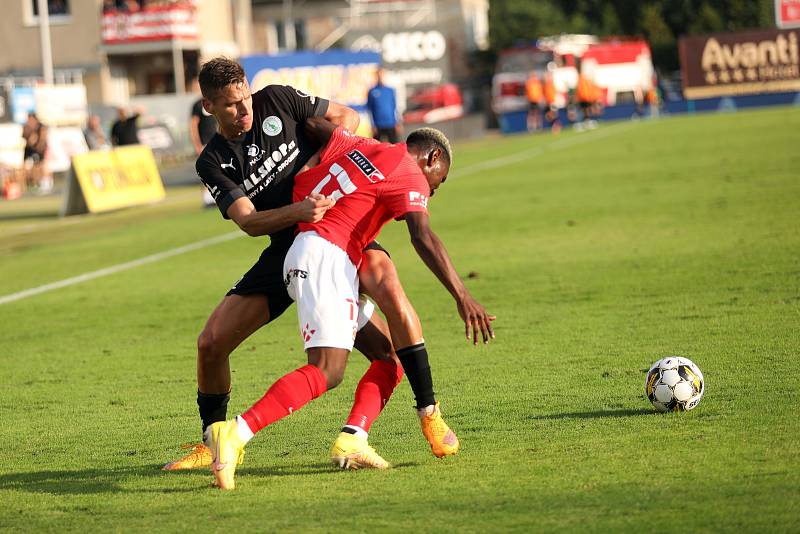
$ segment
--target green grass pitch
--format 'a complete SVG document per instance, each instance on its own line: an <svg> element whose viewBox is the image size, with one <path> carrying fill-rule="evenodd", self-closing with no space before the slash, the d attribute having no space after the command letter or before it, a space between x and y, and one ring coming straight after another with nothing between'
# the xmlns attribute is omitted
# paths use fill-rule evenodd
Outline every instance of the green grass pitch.
<svg viewBox="0 0 800 534"><path fill-rule="evenodd" d="M344 384L254 438L237 473L237 490L226 494L211 488L208 471L165 473L159 467L178 456L180 444L200 438L195 402L195 339L209 313L224 293L257 257L265 240L242 237L93 280L0 305L0 451L0 531L327 532L331 531L486 532L496 531L685 532L796 532L800 524L800 365L800 107L602 125L593 132L488 139L456 145L454 172L430 204L433 228L442 237L472 293L496 316L496 340L487 346L468 345L452 299L412 252L404 225L391 223L381 236L422 319L445 417L462 439L462 451L454 458L435 460L421 435L405 380L371 431L370 441L395 467L384 472L339 472L329 465L328 450L347 414L366 360L353 352ZM34 199L0 205L0 297L234 231L214 210L199 210L200 188L172 189L165 203L103 215L54 221L55 200ZM228 414L241 413L279 376L301 365L304 359L293 310L256 334L232 355L234 389ZM705 372L707 394L697 409L686 414L654 414L642 391L646 368L663 355L687 355Z"/></svg>

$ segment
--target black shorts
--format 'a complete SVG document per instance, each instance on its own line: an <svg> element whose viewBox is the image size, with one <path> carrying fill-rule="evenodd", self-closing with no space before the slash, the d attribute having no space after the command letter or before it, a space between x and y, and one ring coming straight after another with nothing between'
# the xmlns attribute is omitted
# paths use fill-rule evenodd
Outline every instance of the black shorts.
<svg viewBox="0 0 800 534"><path fill-rule="evenodd" d="M225 295L245 295L262 294L267 296L270 318L270 322L280 316L289 306L293 302L287 293L283 278L283 265L288 249L288 245L270 246L263 251L257 261L235 284Z"/></svg>
<svg viewBox="0 0 800 534"><path fill-rule="evenodd" d="M271 246L264 250L257 261L236 283L225 295L245 295L262 294L267 297L270 317L268 323L277 318L291 305L293 301L287 292L283 276L284 261L289 247L281 244L281 246ZM371 241L364 250L381 250L389 256L388 252L376 241Z"/></svg>
<svg viewBox="0 0 800 534"><path fill-rule="evenodd" d="M363 249L366 250L376 250L384 252L388 257L391 257L387 250L383 247L380 244L380 243L375 240L374 240L367 244L367 246Z"/></svg>
<svg viewBox="0 0 800 534"><path fill-rule="evenodd" d="M39 152L32 148L26 146L24 150L24 160L31 160L34 164L44 160L44 154Z"/></svg>

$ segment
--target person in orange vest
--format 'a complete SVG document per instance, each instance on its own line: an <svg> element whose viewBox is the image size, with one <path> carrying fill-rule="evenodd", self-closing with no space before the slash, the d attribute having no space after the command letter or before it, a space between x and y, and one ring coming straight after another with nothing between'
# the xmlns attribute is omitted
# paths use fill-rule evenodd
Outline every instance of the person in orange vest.
<svg viewBox="0 0 800 534"><path fill-rule="evenodd" d="M546 105L545 118L550 125L551 131L555 134L559 133L561 126L559 118L559 112L556 100L557 96L552 74L548 73L545 77L543 88L543 95Z"/></svg>
<svg viewBox="0 0 800 534"><path fill-rule="evenodd" d="M582 70L578 77L576 92L576 100L577 100L582 113L582 121L584 126L588 126L589 122L592 117L592 109L595 99L595 92L594 85L585 72Z"/></svg>
<svg viewBox="0 0 800 534"><path fill-rule="evenodd" d="M531 72L526 82L526 94L529 104L527 125L529 131L535 131L541 129L542 123L541 103L543 99L543 87L541 81L535 72Z"/></svg>
<svg viewBox="0 0 800 534"><path fill-rule="evenodd" d="M650 89L645 93L645 103L649 106L650 114L653 118L659 116L662 101L659 89L656 75L654 74L652 78Z"/></svg>

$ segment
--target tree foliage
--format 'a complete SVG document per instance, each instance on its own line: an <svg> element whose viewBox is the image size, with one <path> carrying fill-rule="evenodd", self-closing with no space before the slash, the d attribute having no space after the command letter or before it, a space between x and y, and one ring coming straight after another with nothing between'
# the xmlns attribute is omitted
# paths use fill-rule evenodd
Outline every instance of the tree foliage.
<svg viewBox="0 0 800 534"><path fill-rule="evenodd" d="M684 35L769 27L774 25L773 0L658 0L643 2L636 0L491 0L489 12L490 36L493 50L497 51L522 42L530 42L541 36L565 33L586 33L604 36L624 35L644 37L650 42L657 67L662 70L678 69L677 39Z"/></svg>

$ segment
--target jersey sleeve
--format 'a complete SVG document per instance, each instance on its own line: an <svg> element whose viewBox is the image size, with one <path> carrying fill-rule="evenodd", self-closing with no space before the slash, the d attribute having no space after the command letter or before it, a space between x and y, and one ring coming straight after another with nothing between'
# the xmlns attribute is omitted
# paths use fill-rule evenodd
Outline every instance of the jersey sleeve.
<svg viewBox="0 0 800 534"><path fill-rule="evenodd" d="M224 219L228 219L227 210L237 199L245 196L244 191L233 181L226 176L222 171L219 162L215 161L205 150L198 159L195 166L197 174L214 199Z"/></svg>
<svg viewBox="0 0 800 534"><path fill-rule="evenodd" d="M410 156L406 155L390 177L382 183L379 194L381 202L385 205L392 217L396 219L401 218L408 212L421 212L428 213L427 206L430 193L430 187L424 175L418 165L414 163Z"/></svg>
<svg viewBox="0 0 800 534"><path fill-rule="evenodd" d="M308 118L318 116L324 116L328 109L329 101L326 99L307 94L290 86L278 85L270 85L263 90L265 97L271 99L280 109L287 110L295 121L302 124Z"/></svg>

